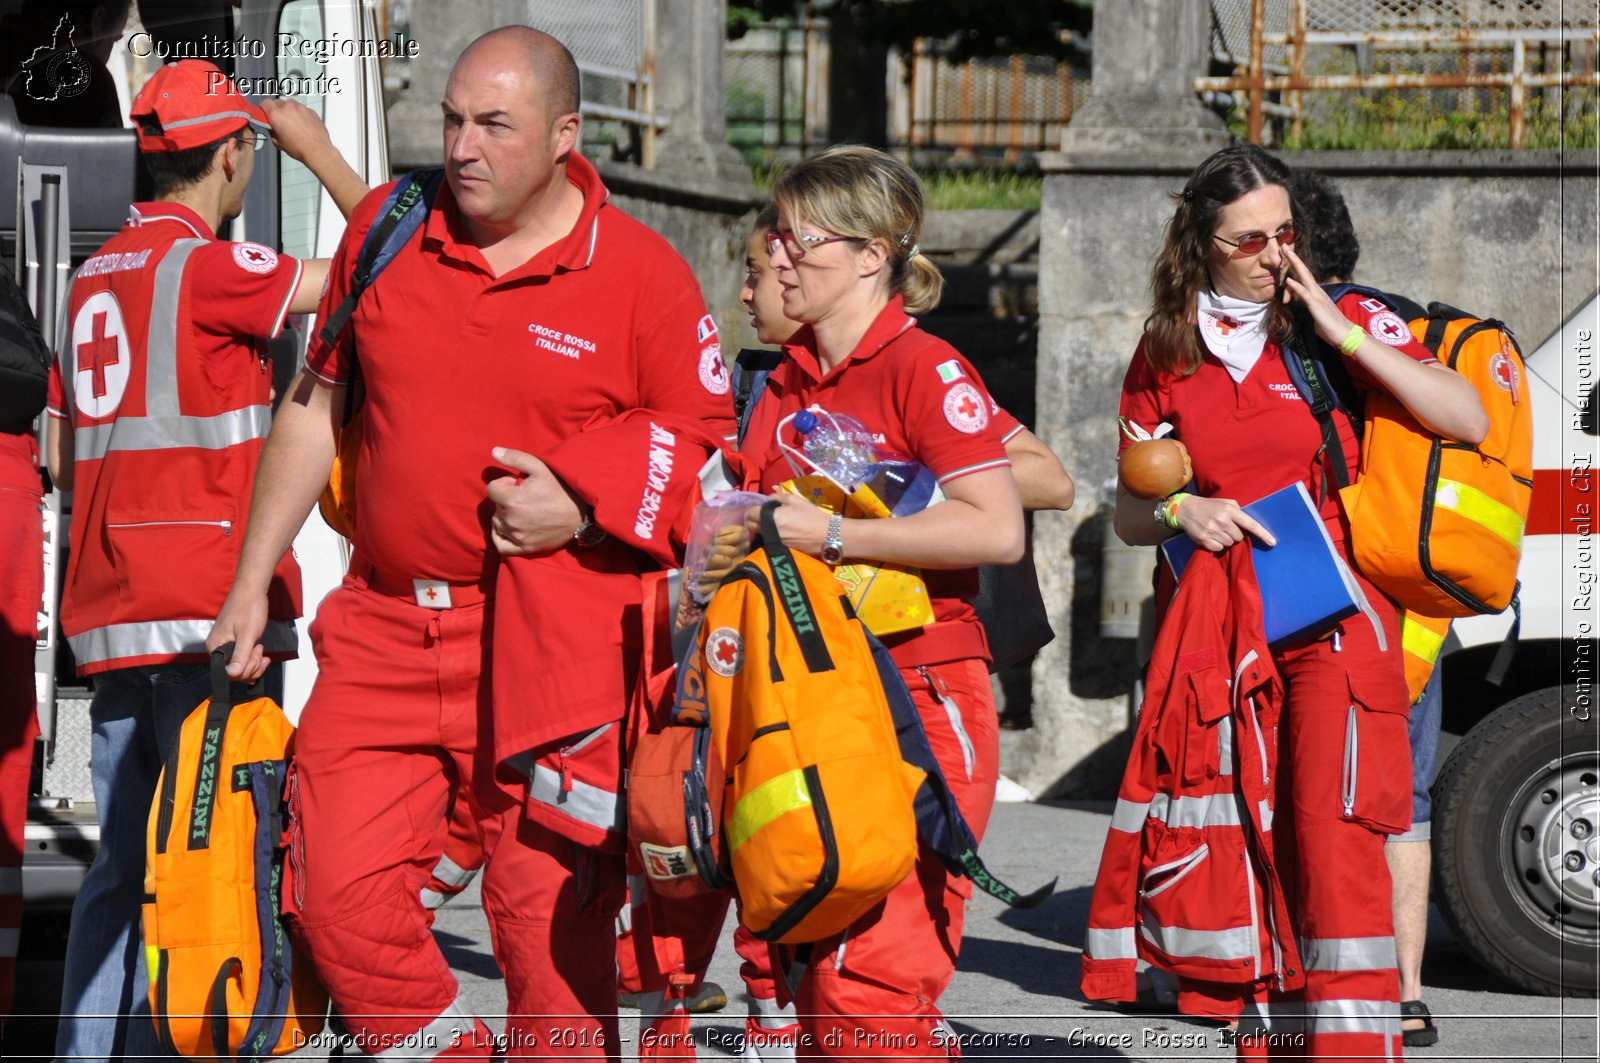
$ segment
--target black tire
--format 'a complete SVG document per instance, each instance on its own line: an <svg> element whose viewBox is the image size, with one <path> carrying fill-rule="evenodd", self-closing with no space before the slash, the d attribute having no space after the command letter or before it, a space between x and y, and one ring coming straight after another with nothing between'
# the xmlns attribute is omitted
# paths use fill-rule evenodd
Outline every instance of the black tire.
<svg viewBox="0 0 1600 1063"><path fill-rule="evenodd" d="M1600 730L1591 702L1578 706L1576 687L1544 688L1513 700L1480 722L1456 746L1438 774L1434 789L1433 852L1437 902L1463 947L1485 968L1527 991L1547 995L1595 997L1600 953Z"/></svg>

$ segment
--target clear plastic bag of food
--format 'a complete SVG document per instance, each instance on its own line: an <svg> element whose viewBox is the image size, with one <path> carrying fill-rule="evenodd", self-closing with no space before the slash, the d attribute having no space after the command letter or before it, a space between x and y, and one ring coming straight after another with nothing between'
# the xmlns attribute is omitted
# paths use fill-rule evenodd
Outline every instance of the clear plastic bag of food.
<svg viewBox="0 0 1600 1063"><path fill-rule="evenodd" d="M744 491L717 492L696 507L686 549L683 576L674 625L679 630L689 627L699 619L704 606L721 582L752 550L752 537L745 522L748 510L769 500L762 494Z"/></svg>

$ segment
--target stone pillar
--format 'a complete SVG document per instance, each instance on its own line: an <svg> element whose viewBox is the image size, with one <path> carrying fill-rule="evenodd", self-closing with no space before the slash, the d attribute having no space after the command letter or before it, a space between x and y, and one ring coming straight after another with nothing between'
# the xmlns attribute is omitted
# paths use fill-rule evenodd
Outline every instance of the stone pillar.
<svg viewBox="0 0 1600 1063"><path fill-rule="evenodd" d="M726 0L656 0L654 88L657 115L669 123L656 142L654 168L668 173L691 174L748 188L751 174L740 153L726 142L724 56L726 25Z"/></svg>
<svg viewBox="0 0 1600 1063"><path fill-rule="evenodd" d="M1120 0L1116 3L1096 5L1094 16L1091 99L1064 130L1062 152L1093 151L1162 150L1185 146L1215 149L1227 143L1223 120L1203 106L1194 93L1193 80L1206 74L1209 63L1210 4L1185 0Z"/></svg>
<svg viewBox="0 0 1600 1063"><path fill-rule="evenodd" d="M1033 727L1011 748L1004 770L1037 794L1114 797L1133 714L1130 695L1138 676L1134 639L1102 637L1099 631L1101 548L1109 529L1119 387L1148 311L1148 277L1172 205L1168 196L1198 161L1227 142L1223 122L1196 99L1191 82L1208 67L1208 5L1187 0L1122 0L1095 6L1093 95L1064 131L1062 152L1041 157L1045 177L1041 224L1036 432L1059 454L1077 483L1077 502L1069 514L1040 513L1034 521L1034 552L1057 640L1042 652L1033 669Z"/></svg>

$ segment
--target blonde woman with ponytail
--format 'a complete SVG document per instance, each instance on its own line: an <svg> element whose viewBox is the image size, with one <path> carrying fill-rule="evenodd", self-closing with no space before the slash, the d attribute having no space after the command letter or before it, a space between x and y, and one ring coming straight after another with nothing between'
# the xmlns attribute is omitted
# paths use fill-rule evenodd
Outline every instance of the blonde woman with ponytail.
<svg viewBox="0 0 1600 1063"><path fill-rule="evenodd" d="M998 725L989 682L985 636L968 601L978 590L977 565L1015 562L1024 548L1023 509L1003 443L1022 429L992 402L976 370L953 347L921 330L914 317L937 306L944 279L919 250L925 216L921 182L903 163L875 149L841 145L799 163L780 176L773 190L779 216L765 243L782 290L783 314L801 323L752 413L741 450L751 460L748 487L768 491L793 475L779 445L802 446L788 418L810 406L859 420L881 448L912 457L937 475L946 499L917 514L891 519L841 521L796 495L781 495L777 526L791 548L822 556L826 542L849 560L902 563L923 569L936 618L925 628L884 638L912 693L938 760L968 821L980 838L991 810L998 773ZM970 884L947 874L937 856L925 849L910 876L843 935L811 945L795 999L805 1051L822 1056L873 1057L944 1057L953 1038L936 1004L954 971Z"/></svg>

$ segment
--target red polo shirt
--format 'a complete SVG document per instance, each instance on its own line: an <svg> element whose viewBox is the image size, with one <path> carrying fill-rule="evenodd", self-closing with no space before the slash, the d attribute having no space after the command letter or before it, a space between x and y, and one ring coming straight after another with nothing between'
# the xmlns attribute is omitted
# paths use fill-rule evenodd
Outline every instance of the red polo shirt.
<svg viewBox="0 0 1600 1063"><path fill-rule="evenodd" d="M1190 376L1156 372L1145 359L1143 339L1124 378L1120 415L1150 431L1164 422L1174 425L1174 435L1184 442L1192 458L1197 492L1202 496L1233 498L1243 505L1299 481L1315 500L1322 496L1321 433L1310 408L1291 381L1279 345L1270 341L1244 380L1236 383L1216 357L1205 350L1202 365ZM1421 363L1437 360L1409 334L1398 315L1354 292L1340 300L1339 307L1351 321ZM1360 446L1349 420L1338 411L1333 414L1352 482L1357 474ZM1336 493L1321 499L1320 511L1335 541L1344 542ZM1382 386L1357 362L1345 361L1353 382L1362 391ZM1122 435L1118 452L1132 444Z"/></svg>
<svg viewBox="0 0 1600 1063"><path fill-rule="evenodd" d="M742 450L760 469L759 482L749 486L766 491L794 475L777 443L776 434L781 419L812 406L853 417L876 436L881 447L909 456L928 467L943 484L974 472L1009 467L1002 441L1021 427L993 403L975 369L952 346L918 329L897 295L881 312L848 357L823 378L809 325L798 330L752 414ZM977 569L924 571L936 622L924 631L884 639L901 666L988 655L981 628L967 600L978 592ZM799 448L799 436L788 426L786 442Z"/></svg>
<svg viewBox="0 0 1600 1063"><path fill-rule="evenodd" d="M406 577L472 582L484 575L494 555L489 542L485 483L507 472L493 465L490 450L500 444L538 455L579 430L598 413L613 415L638 407L677 412L725 425L731 417L729 381L699 287L686 263L663 238L607 203L607 192L592 164L573 153L566 176L584 195L583 213L567 237L498 278L468 239L447 182L425 224L365 294L336 350L314 343L306 366L330 385L349 381L353 342L367 391L366 427L356 490L356 549L378 568ZM345 297L356 254L387 189L373 191L358 207L336 255L320 310L324 316Z"/></svg>

